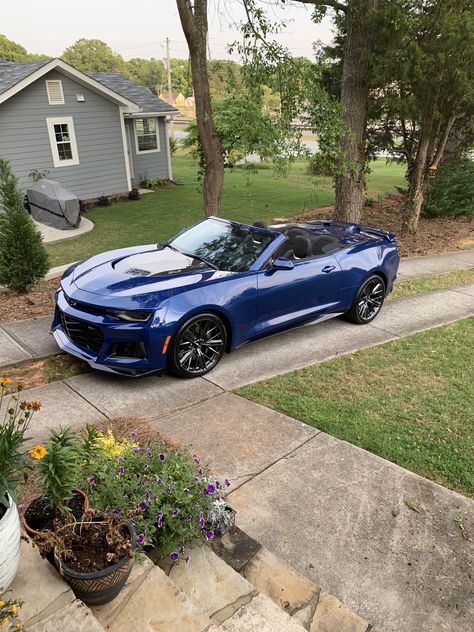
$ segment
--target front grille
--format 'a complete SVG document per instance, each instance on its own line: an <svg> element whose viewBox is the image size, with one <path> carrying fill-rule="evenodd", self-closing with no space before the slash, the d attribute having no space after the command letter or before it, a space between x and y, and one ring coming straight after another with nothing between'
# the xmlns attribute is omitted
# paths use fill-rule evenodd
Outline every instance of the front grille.
<svg viewBox="0 0 474 632"><path fill-rule="evenodd" d="M104 341L104 337L100 328L92 324L79 320L60 311L61 323L65 333L76 345L90 351L97 353L100 351Z"/></svg>
<svg viewBox="0 0 474 632"><path fill-rule="evenodd" d="M96 315L106 315L106 309L98 306L92 305L71 299L64 291L64 297L66 301L69 305L75 309Z"/></svg>

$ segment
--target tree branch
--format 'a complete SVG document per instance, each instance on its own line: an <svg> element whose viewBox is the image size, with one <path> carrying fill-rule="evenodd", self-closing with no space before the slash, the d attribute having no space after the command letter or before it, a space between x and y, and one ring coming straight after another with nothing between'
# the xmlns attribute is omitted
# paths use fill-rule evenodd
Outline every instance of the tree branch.
<svg viewBox="0 0 474 632"><path fill-rule="evenodd" d="M336 0L292 0L296 2L303 4L310 4L314 6L326 6L332 8L337 11L347 12L348 8L347 6Z"/></svg>

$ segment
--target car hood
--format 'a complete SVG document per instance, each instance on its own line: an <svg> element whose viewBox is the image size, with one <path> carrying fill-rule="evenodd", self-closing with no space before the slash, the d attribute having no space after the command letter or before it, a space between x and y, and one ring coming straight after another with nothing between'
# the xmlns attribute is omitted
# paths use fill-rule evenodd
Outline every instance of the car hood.
<svg viewBox="0 0 474 632"><path fill-rule="evenodd" d="M133 298L143 303L146 296L158 292L170 295L215 277L229 274L217 271L200 261L168 248L161 248L154 245L108 252L81 262L74 270L69 284L81 291L109 298Z"/></svg>

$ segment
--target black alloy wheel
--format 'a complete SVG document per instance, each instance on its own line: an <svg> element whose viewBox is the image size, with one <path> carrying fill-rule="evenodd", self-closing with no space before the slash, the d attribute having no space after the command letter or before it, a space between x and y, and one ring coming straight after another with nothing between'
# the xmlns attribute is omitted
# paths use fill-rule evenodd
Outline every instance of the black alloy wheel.
<svg viewBox="0 0 474 632"><path fill-rule="evenodd" d="M221 319L213 313L204 313L196 316L187 321L179 330L172 342L169 353L169 368L172 373L183 378L192 378L201 376L209 372L218 364L226 348L227 336L226 329Z"/></svg>
<svg viewBox="0 0 474 632"><path fill-rule="evenodd" d="M366 324L370 322L377 316L381 309L385 298L385 284L382 278L377 275L372 275L363 283L358 292L350 309L346 314L346 318L350 321L357 324Z"/></svg>

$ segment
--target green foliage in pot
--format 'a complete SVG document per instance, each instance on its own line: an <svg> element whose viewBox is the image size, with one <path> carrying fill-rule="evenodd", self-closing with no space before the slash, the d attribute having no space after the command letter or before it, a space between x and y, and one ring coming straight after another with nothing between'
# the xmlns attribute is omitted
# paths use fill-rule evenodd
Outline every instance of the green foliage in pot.
<svg viewBox="0 0 474 632"><path fill-rule="evenodd" d="M143 445L139 444L133 435L128 439L117 442L110 431L100 439L99 447L87 471L88 493L91 505L100 510L112 512L132 520L138 535L137 540L139 545L156 547L161 555L169 555L173 561L183 556L189 562L187 547L195 543L209 540L214 537L214 531L208 527L208 514L216 498L220 498L228 482L221 483L207 475L198 457L182 450L172 450L163 441L155 440Z"/></svg>
<svg viewBox="0 0 474 632"><path fill-rule="evenodd" d="M82 462L81 449L81 443L79 434L70 428L66 427L58 430L51 429L49 436L45 444L45 453L42 459L38 461L39 479L39 488L43 496L48 499L50 507L62 513L67 512L67 503L73 495L73 489L77 486L80 475L80 470Z"/></svg>
<svg viewBox="0 0 474 632"><path fill-rule="evenodd" d="M7 492L16 501L17 491L22 481L26 480L27 473L30 467L30 462L28 451L23 447L27 438L26 434L34 412L40 408L40 403L36 401L29 402L20 400L18 392L10 396L9 402L5 402L5 412L0 423L0 516L8 507ZM0 377L0 409L2 407L6 398L6 390L11 381L8 377Z"/></svg>

